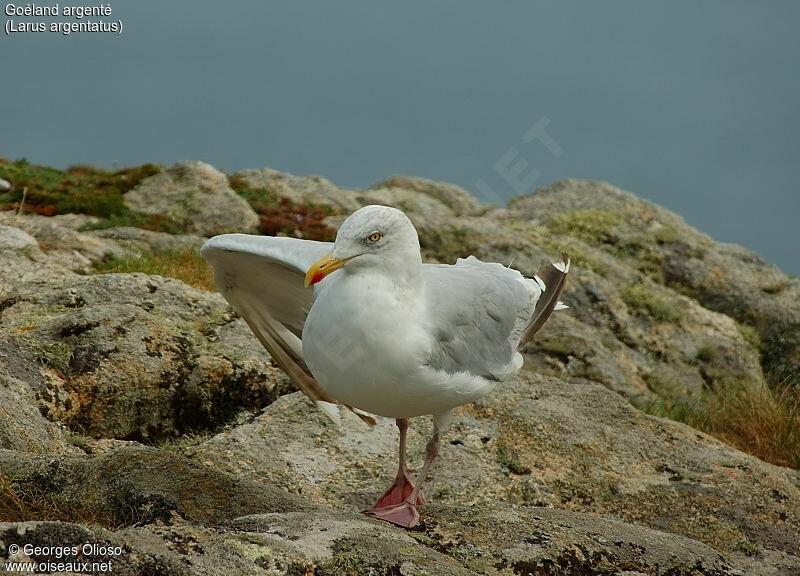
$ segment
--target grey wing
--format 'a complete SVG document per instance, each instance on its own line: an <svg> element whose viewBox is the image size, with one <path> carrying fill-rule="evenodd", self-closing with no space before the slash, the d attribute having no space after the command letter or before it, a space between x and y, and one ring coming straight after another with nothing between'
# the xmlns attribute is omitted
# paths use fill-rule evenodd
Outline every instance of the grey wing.
<svg viewBox="0 0 800 576"><path fill-rule="evenodd" d="M313 301L313 291L303 287L305 271L316 261L332 250L333 244L286 237L271 237L240 234L227 234L211 238L201 249L201 253L214 270L215 282L223 296L243 318L275 361L298 387L335 421L339 418L336 402L313 378L303 360L301 336L304 323Z"/></svg>
<svg viewBox="0 0 800 576"><path fill-rule="evenodd" d="M501 380L514 373L521 363L517 356L517 342L532 316L541 291L539 284L522 276L519 272L495 263L484 263L473 257L458 261L455 265L424 265L424 269L430 326L434 341L432 353L428 363L431 367L451 373L466 372L492 380Z"/></svg>

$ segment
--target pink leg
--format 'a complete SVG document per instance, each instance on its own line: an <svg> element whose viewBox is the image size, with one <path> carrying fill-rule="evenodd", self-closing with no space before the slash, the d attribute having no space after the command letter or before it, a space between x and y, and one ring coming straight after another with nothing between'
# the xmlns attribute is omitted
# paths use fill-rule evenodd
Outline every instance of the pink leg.
<svg viewBox="0 0 800 576"><path fill-rule="evenodd" d="M400 432L399 449L399 465L397 474L393 484L389 488L378 500L373 507L364 512L373 514L387 507L398 504L406 499L415 488L414 484L410 476L406 461L406 441L408 425L408 419L396 419L396 424ZM425 503L425 498L423 494L418 492L415 496L417 504L421 505Z"/></svg>
<svg viewBox="0 0 800 576"><path fill-rule="evenodd" d="M426 459L418 478L418 482L403 500L398 503L368 510L366 512L382 520L404 527L410 528L418 523L419 517L416 506L425 503L421 492L421 488L426 478L431 465L438 454L440 445L440 432L436 426L433 436L426 446Z"/></svg>

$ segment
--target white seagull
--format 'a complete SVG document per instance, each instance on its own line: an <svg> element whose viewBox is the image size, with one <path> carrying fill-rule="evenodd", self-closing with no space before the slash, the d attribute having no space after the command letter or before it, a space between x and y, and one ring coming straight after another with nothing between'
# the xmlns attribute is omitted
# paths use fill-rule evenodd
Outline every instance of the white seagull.
<svg viewBox="0 0 800 576"><path fill-rule="evenodd" d="M418 522L417 506L426 503L421 487L439 450L441 433L449 423L452 409L487 395L497 383L515 375L524 362L520 352L555 309L566 307L559 300L571 262L565 253L561 262L544 265L532 279L498 263L485 263L471 256L452 265L423 264L416 229L404 213L392 207L372 205L357 210L341 224L334 243L230 233L212 238L202 247L202 254L213 267L216 285L235 310L240 314L276 362L302 390L331 418L338 421L338 404L351 409L366 422L375 424L367 413L395 419L400 432L399 467L393 484L366 513L400 526L411 527ZM409 417L433 415L433 435L427 445L425 461L415 484L406 465L406 434Z"/></svg>

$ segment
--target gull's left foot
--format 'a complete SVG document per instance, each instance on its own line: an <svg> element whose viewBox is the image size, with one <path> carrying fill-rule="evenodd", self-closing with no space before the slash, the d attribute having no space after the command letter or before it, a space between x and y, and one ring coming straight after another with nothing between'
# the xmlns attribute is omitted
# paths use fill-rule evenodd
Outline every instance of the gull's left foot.
<svg viewBox="0 0 800 576"><path fill-rule="evenodd" d="M413 481L406 470L404 471L378 500L374 506L363 512L368 513L373 511L383 509L401 503L409 497L415 488ZM419 490L417 496L415 503L417 505L422 505L426 503L425 495Z"/></svg>
<svg viewBox="0 0 800 576"><path fill-rule="evenodd" d="M410 528L416 525L419 520L419 516L416 505L405 499L402 503L396 504L379 508L372 508L363 512L384 521L406 528Z"/></svg>

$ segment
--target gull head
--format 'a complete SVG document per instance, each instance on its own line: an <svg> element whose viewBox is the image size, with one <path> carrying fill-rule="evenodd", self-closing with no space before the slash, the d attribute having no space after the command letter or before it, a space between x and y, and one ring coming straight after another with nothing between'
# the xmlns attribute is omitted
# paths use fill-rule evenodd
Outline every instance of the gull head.
<svg viewBox="0 0 800 576"><path fill-rule="evenodd" d="M338 231L332 252L311 266L305 276L305 285L309 286L318 282L334 271L344 269L350 272L362 271L366 269L382 270L395 276L413 273L421 267L420 247L416 230L411 222L403 212L395 208L378 205L368 205L356 211L343 222Z"/></svg>

